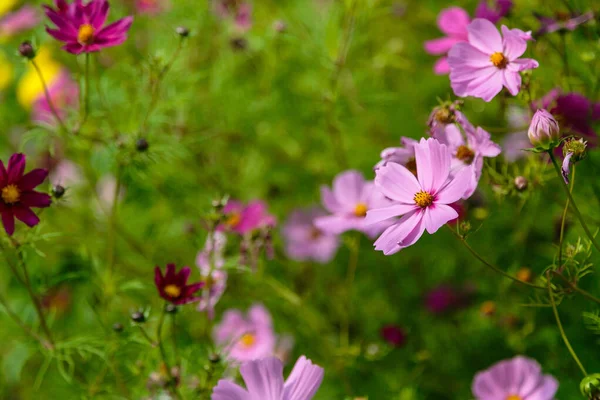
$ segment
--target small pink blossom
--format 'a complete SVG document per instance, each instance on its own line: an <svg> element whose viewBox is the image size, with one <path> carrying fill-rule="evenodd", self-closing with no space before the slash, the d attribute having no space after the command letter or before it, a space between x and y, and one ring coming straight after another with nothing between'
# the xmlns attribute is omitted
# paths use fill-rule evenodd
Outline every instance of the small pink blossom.
<svg viewBox="0 0 600 400"><path fill-rule="evenodd" d="M67 117L69 110L77 109L79 101L79 86L71 77L68 71L63 70L48 88L49 95L53 106L61 119ZM32 120L49 124L56 124L57 122L55 117L44 93L42 93L35 101L32 108Z"/></svg>
<svg viewBox="0 0 600 400"><path fill-rule="evenodd" d="M384 166L389 162L397 163L403 165L416 174L416 169L414 151L414 147L419 141L406 137L401 137L400 140L402 147L392 147L384 149L381 153L381 160L375 165L374 169Z"/></svg>
<svg viewBox="0 0 600 400"><path fill-rule="evenodd" d="M446 55L455 44L461 42L466 42L468 39L467 27L470 22L470 18L467 12L463 9L459 7L449 7L441 11L438 16L437 23L439 29L447 35L442 38L426 41L424 45L425 51L432 55L442 55L434 65L434 72L440 75L449 73L450 69Z"/></svg>
<svg viewBox="0 0 600 400"><path fill-rule="evenodd" d="M41 16L37 9L29 5L25 5L18 10L3 16L0 20L0 37L5 36L11 36L33 28L41 21Z"/></svg>
<svg viewBox="0 0 600 400"><path fill-rule="evenodd" d="M417 177L400 164L390 163L376 171L375 185L389 198L395 202L389 207L369 210L365 223L376 223L402 215L400 219L384 231L374 244L376 250L383 251L385 255L393 254L413 244L421 237L425 230L432 234L449 221L458 217L458 212L449 205L463 197L473 179L473 166L467 166L458 171L454 176L449 175L452 156L446 145L440 143L435 139L422 139L415 149L417 172Z"/></svg>
<svg viewBox="0 0 600 400"><path fill-rule="evenodd" d="M213 0L213 8L216 15L223 20L230 20L239 31L246 31L250 29L252 25L252 20L251 16L252 12L252 7L250 3L243 0Z"/></svg>
<svg viewBox="0 0 600 400"><path fill-rule="evenodd" d="M226 218L225 223L219 226L219 230L230 230L242 235L258 229L269 227L273 227L276 223L275 217L271 215L267 212L267 207L265 203L261 201L253 201L245 205L241 202L236 200L229 200L223 209Z"/></svg>
<svg viewBox="0 0 600 400"><path fill-rule="evenodd" d="M502 36L493 24L485 19L476 19L468 25L468 42L458 43L452 47L448 55L448 62L450 66L450 81L455 94L461 97L472 96L481 98L489 103L504 87L514 96L518 94L521 88L521 80L520 72L538 67L538 61L520 58L527 49L527 41L518 33L502 25Z"/></svg>
<svg viewBox="0 0 600 400"><path fill-rule="evenodd" d="M340 244L339 236L337 235L325 232L315 226L315 219L319 217L327 215L325 211L317 207L295 210L290 215L284 226L282 231L285 242L285 249L286 253L292 260L303 261L311 260L320 263L327 263L332 260L335 256Z"/></svg>

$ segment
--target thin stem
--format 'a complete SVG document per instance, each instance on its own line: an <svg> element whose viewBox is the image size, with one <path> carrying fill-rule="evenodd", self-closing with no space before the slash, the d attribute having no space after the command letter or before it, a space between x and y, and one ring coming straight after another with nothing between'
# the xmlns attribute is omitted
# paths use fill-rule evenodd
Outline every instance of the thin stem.
<svg viewBox="0 0 600 400"><path fill-rule="evenodd" d="M90 92L90 82L89 84L90 76L90 53L86 53L85 64L85 87L84 110L84 116L81 126L86 121L89 114Z"/></svg>
<svg viewBox="0 0 600 400"><path fill-rule="evenodd" d="M179 369L181 365L181 363L178 347L177 344L177 338L176 331L177 333L176 324L176 313L172 313L174 314L171 314L171 334L172 342L175 358L175 364Z"/></svg>
<svg viewBox="0 0 600 400"><path fill-rule="evenodd" d="M580 222L586 234L596 249L600 252L600 245L596 241L594 237L589 229L572 196L566 183L564 182L560 168L558 165L553 153L551 149L548 153L554 166L556 172L559 178L561 185L564 189L570 202L571 207L576 216Z"/></svg>
<svg viewBox="0 0 600 400"><path fill-rule="evenodd" d="M562 267L562 262L563 244L565 227L566 217L570 203L570 199L568 198L565 205L563 212L561 221L560 234L559 244L558 261L558 268ZM575 175L575 165L573 165L573 170L571 176L571 182L569 191L572 193L574 187Z"/></svg>
<svg viewBox="0 0 600 400"><path fill-rule="evenodd" d="M489 268L500 274L505 277L525 286L531 287L536 289L545 290L545 287L537 285L527 282L517 279L519 278L514 277L497 267L491 264L487 261L468 244L465 238L460 235L448 225L449 230L452 232L474 257Z"/></svg>
<svg viewBox="0 0 600 400"><path fill-rule="evenodd" d="M145 338L152 347L156 347L157 345L150 337L145 329L142 325L136 325L139 327L143 337Z"/></svg>
<svg viewBox="0 0 600 400"><path fill-rule="evenodd" d="M61 118L55 107L51 97L46 83L42 73L35 59L31 59L31 63L35 70L42 84L45 97L51 112L63 130L68 133L68 129Z"/></svg>
<svg viewBox="0 0 600 400"><path fill-rule="evenodd" d="M350 253L345 286L346 288L346 309L343 315L340 334L341 334L340 340L342 348L348 348L350 340L349 335L349 322L351 313L353 285L358 264L358 259L360 247L360 235L354 241L353 239L349 245Z"/></svg>
<svg viewBox="0 0 600 400"><path fill-rule="evenodd" d="M24 280L21 276L17 269L10 260L4 248L0 242L0 251L1 249L7 264L18 281L23 285L25 285L25 281Z"/></svg>
<svg viewBox="0 0 600 400"><path fill-rule="evenodd" d="M50 348L54 348L54 342L52 334L49 328L44 315L41 304L39 300L33 291L27 267L21 250L17 243L16 247L16 251L18 258L23 270L25 286L30 296L40 320L40 323L45 334L49 342Z"/></svg>
<svg viewBox="0 0 600 400"><path fill-rule="evenodd" d="M588 375L585 369L571 346L562 326L558 312L553 295L551 284L550 276L549 271L546 275L547 279L547 288L550 301L556 321L558 327L562 338L564 342L572 357L578 365L584 376Z"/></svg>
<svg viewBox="0 0 600 400"><path fill-rule="evenodd" d="M122 165L118 164L115 181L115 188L109 218L108 235L107 239L108 247L108 260L109 270L111 274L114 272L115 260L115 242L116 220L121 184L123 171Z"/></svg>
<svg viewBox="0 0 600 400"><path fill-rule="evenodd" d="M597 298L588 292L580 288L573 283L568 280L569 279L563 276L563 275L556 271L551 271L554 275L560 278L572 289L576 291L585 297L599 304L600 304L600 299Z"/></svg>
<svg viewBox="0 0 600 400"><path fill-rule="evenodd" d="M8 303L4 297L0 294L0 303L4 308L6 312L9 316L25 333L38 341L43 344L44 343L43 339L34 332L26 325L14 311L9 307Z"/></svg>
<svg viewBox="0 0 600 400"><path fill-rule="evenodd" d="M177 384L172 374L171 368L169 364L164 346L162 340L162 329L164 322L166 311L164 306L157 327L156 338L157 336L157 342L161 356L169 381L168 385L170 386L173 392L178 399L182 398L177 388Z"/></svg>

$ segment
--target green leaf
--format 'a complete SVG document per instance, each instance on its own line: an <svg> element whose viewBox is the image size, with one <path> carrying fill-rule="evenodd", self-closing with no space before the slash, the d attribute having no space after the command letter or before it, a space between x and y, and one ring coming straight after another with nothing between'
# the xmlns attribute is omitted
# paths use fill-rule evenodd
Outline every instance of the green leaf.
<svg viewBox="0 0 600 400"><path fill-rule="evenodd" d="M32 354L31 350L28 345L21 343L16 343L12 348L4 357L2 365L4 377L8 383L15 383L20 381L21 373L25 364Z"/></svg>

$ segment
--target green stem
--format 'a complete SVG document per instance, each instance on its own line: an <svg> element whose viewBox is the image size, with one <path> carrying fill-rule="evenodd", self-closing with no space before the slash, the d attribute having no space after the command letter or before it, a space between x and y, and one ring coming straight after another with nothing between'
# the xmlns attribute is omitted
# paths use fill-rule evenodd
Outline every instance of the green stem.
<svg viewBox="0 0 600 400"><path fill-rule="evenodd" d="M561 171L560 167L559 167L551 149L548 153L561 183L560 184L565 191L570 202L571 207L574 213L580 222L586 234L596 249L600 252L600 245L596 241L594 237L589 229L572 196L567 184L564 181Z"/></svg>
<svg viewBox="0 0 600 400"><path fill-rule="evenodd" d="M340 334L341 334L340 340L342 348L348 348L350 342L349 333L350 317L351 313L353 285L355 279L359 256L360 244L360 235L357 238L352 240L349 245L350 254L349 259L346 280L345 286L346 290L346 303L347 301L346 309L343 315Z"/></svg>
<svg viewBox="0 0 600 400"><path fill-rule="evenodd" d="M478 253L467 243L465 238L457 233L454 229L447 225L449 229L474 257L489 268L505 277L514 281L520 284L530 287L541 290L545 290L545 287L537 285L517 279L499 268L491 264L487 261Z"/></svg>
<svg viewBox="0 0 600 400"><path fill-rule="evenodd" d="M584 375L584 377L588 375L585 369L577 356L570 343L565 333L562 325L560 319L554 298L551 286L551 282L549 273L546 274L547 282L547 288L550 301L556 321L558 327L562 338L564 342L572 357L575 361Z"/></svg>
<svg viewBox="0 0 600 400"><path fill-rule="evenodd" d="M562 265L562 261L563 245L566 217L570 203L570 199L567 199L563 212L561 222L559 243L558 262L559 269ZM571 182L569 192L572 193L574 187L575 175L575 165L571 168L573 168L571 176Z"/></svg>
<svg viewBox="0 0 600 400"><path fill-rule="evenodd" d="M2 295L0 295L0 303L4 308L6 312L9 316L25 333L41 343L44 344L43 339L30 329L20 318L9 306L8 303Z"/></svg>
<svg viewBox="0 0 600 400"><path fill-rule="evenodd" d="M164 322L166 311L165 307L163 307L162 313L161 313L156 333L157 341L161 357L163 363L169 380L168 385L171 387L172 391L178 399L182 398L178 390L176 382L172 374L171 368L170 366L162 340L162 329Z"/></svg>
<svg viewBox="0 0 600 400"><path fill-rule="evenodd" d="M111 206L111 209L109 217L108 234L107 240L108 248L107 255L108 253L108 260L109 270L112 276L114 271L115 261L115 238L117 209L118 207L120 191L122 179L123 169L121 164L118 164L117 169L115 181L115 188Z"/></svg>
<svg viewBox="0 0 600 400"><path fill-rule="evenodd" d="M551 271L554 275L560 278L573 290L574 290L590 300L591 300L599 304L600 304L600 299L597 298L588 292L580 288L573 283L568 280L568 279L558 272L556 271Z"/></svg>
<svg viewBox="0 0 600 400"><path fill-rule="evenodd" d="M31 59L31 63L35 70L39 78L42 85L45 97L48 104L51 112L63 130L68 133L68 129L61 118L55 107L51 97L46 83L42 73L38 65L35 60L36 59Z"/></svg>

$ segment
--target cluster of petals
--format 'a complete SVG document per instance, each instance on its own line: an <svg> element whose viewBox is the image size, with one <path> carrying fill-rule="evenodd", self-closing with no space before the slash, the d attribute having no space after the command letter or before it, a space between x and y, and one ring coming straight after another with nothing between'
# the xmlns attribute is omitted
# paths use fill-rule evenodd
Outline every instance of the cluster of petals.
<svg viewBox="0 0 600 400"><path fill-rule="evenodd" d="M381 160L375 165L374 169L376 170L380 167L384 166L389 162L397 163L405 166L410 170L416 173L414 150L414 146L419 142L414 139L406 137L401 137L400 141L401 143L401 147L390 147L383 150L380 156Z"/></svg>
<svg viewBox="0 0 600 400"><path fill-rule="evenodd" d="M486 19L495 24L496 23L510 12L513 6L513 0L481 0L478 5L475 11L475 18L482 18Z"/></svg>
<svg viewBox="0 0 600 400"><path fill-rule="evenodd" d="M243 235L256 230L264 228L273 227L276 223L275 217L268 213L266 203L256 200L245 205L241 202L236 200L229 200L223 209L223 213L225 216L225 222L219 226L218 230L227 231L232 231L237 233Z"/></svg>
<svg viewBox="0 0 600 400"><path fill-rule="evenodd" d="M200 282L192 284L187 283L191 273L191 269L186 266L177 272L175 264L169 263L166 267L166 271L164 276L159 266L155 267L155 284L159 294L162 298L171 303L177 305L181 305L199 301L201 298L196 294L204 286L204 282Z"/></svg>
<svg viewBox="0 0 600 400"><path fill-rule="evenodd" d="M213 8L214 12L220 19L232 21L235 27L240 31L246 31L250 29L252 25L252 6L249 2L242 0L213 0Z"/></svg>
<svg viewBox="0 0 600 400"><path fill-rule="evenodd" d="M326 232L318 228L315 224L315 219L328 215L326 211L318 207L311 207L306 209L298 209L291 212L282 230L283 237L285 241L285 250L287 255L292 259L298 261L313 261L324 264L332 260L335 256L340 244L339 235Z"/></svg>
<svg viewBox="0 0 600 400"><path fill-rule="evenodd" d="M217 231L207 237L203 250L199 252L196 258L196 264L205 283L201 297L198 306L198 311L202 312L206 311L210 319L214 318L214 308L226 290L228 274L223 268L225 262L223 257L227 239L225 235L221 232Z"/></svg>
<svg viewBox="0 0 600 400"><path fill-rule="evenodd" d="M425 230L431 234L435 233L441 226L458 217L457 211L449 205L462 198L472 182L474 172L472 166L466 166L453 175L450 174L452 156L447 146L434 138L422 139L415 147L417 177L404 166L394 163L390 163L376 171L375 184L383 194L393 201L392 205L382 208L369 210L367 214L367 223L376 223L400 216L403 216L384 231L374 244L376 250L383 251L387 256L413 244L421 237Z"/></svg>
<svg viewBox="0 0 600 400"><path fill-rule="evenodd" d="M519 72L539 67L538 62L532 59L520 58L526 52L529 34L517 29L510 29L503 25L501 29L502 35L490 21L478 18L473 20L467 27L468 35L468 42L461 42L453 46L448 55L448 63L450 67L450 79L452 88L457 96L462 97L470 96L477 97L489 102L505 87L511 95L515 96L520 92L522 79Z"/></svg>

